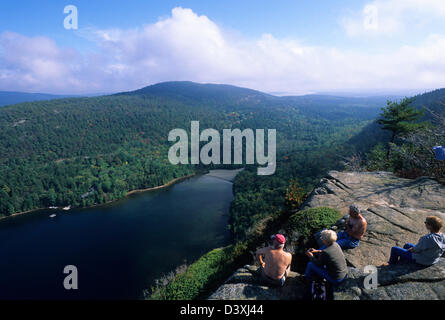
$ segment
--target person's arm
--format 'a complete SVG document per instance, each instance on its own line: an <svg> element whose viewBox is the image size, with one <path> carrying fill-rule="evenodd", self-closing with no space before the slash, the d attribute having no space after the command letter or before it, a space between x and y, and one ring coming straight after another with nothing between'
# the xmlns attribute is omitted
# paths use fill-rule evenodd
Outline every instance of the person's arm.
<svg viewBox="0 0 445 320"><path fill-rule="evenodd" d="M350 217L348 217L345 222L345 229L348 234L349 234L350 230L351 232L349 224L350 220Z"/></svg>
<svg viewBox="0 0 445 320"><path fill-rule="evenodd" d="M290 254L289 253L288 266L285 271L285 276L287 277L290 271L292 260L292 255Z"/></svg>
<svg viewBox="0 0 445 320"><path fill-rule="evenodd" d="M421 237L418 242L415 246L409 249L410 252L416 253L420 253L426 249L427 249L427 239L424 238L426 237Z"/></svg>
<svg viewBox="0 0 445 320"><path fill-rule="evenodd" d="M324 267L322 266L326 265L327 254L322 250L319 254L316 255L312 261L314 264L320 267ZM321 250L316 250L319 251Z"/></svg>
<svg viewBox="0 0 445 320"><path fill-rule="evenodd" d="M285 277L287 278L290 271L290 264L285 271L284 274Z"/></svg>
<svg viewBox="0 0 445 320"><path fill-rule="evenodd" d="M306 254L309 258L310 259L312 260L314 258L314 254L319 253L323 252L321 251L323 250L317 250L313 248L311 248L307 250L306 253Z"/></svg>
<svg viewBox="0 0 445 320"><path fill-rule="evenodd" d="M314 257L312 253L312 250L314 249L308 249L305 254L306 254L306 257L307 255L309 259L312 260Z"/></svg>
<svg viewBox="0 0 445 320"><path fill-rule="evenodd" d="M264 267L263 257L264 255L264 248L260 249L258 249L256 253L256 257L260 263L261 266Z"/></svg>

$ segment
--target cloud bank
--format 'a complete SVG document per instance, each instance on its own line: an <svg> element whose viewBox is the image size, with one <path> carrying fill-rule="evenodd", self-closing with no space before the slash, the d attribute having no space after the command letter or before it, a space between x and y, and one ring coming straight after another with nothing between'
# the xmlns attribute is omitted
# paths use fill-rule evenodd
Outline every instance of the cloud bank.
<svg viewBox="0 0 445 320"><path fill-rule="evenodd" d="M381 89L394 90L445 87L445 35L432 34L416 45L405 45L388 52L370 53L365 50L349 50L335 47L306 45L298 40L279 39L270 34L265 34L256 39L248 39L226 31L204 15L198 15L190 9L178 7L173 9L170 16L137 29L84 30L83 34L95 43L97 50L93 53L82 53L73 48L61 48L48 37L28 37L12 32L3 32L0 36L0 90L8 90L57 93L113 92L136 89L156 82L175 80L187 80L199 82L225 83L247 87L269 92L283 91L297 93L320 91L339 91ZM370 31L351 26L364 17L360 13L342 19L342 24L350 35L355 36L366 31L373 32L372 25ZM387 29L395 32L402 27L403 10ZM409 0L390 0L389 3L411 3L413 8L421 1ZM443 5L433 9L438 14L445 14ZM383 1L373 1L370 5L382 6ZM385 17L380 15L379 23L385 23ZM426 0L436 5L438 1ZM357 32L348 32L348 28Z"/></svg>

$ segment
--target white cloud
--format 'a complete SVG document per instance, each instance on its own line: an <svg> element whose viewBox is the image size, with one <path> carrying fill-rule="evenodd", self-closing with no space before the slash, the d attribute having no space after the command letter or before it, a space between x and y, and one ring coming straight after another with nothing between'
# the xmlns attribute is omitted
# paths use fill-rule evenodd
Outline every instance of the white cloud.
<svg viewBox="0 0 445 320"><path fill-rule="evenodd" d="M445 35L432 35L416 46L404 46L394 51L372 54L362 50L346 50L334 47L308 46L296 40L279 39L267 33L256 39L246 39L227 32L205 16L199 16L190 9L174 8L171 16L137 29L127 30L116 29L106 30L88 30L88 38L97 44L98 51L93 54L81 54L74 50L61 49L51 40L45 37L30 38L15 33L5 32L0 37L0 90L16 90L50 92L111 92L134 89L158 82L172 80L188 80L200 82L227 83L272 92L281 91L299 93L318 91L348 90L432 88L445 86L445 61L442 57L445 50Z"/></svg>
<svg viewBox="0 0 445 320"><path fill-rule="evenodd" d="M3 86L8 84L17 85L18 89L38 88L43 85L52 87L56 90L65 87L59 81L64 78L69 81L70 72L67 60L71 58L76 54L71 50L62 50L58 48L55 42L45 37L41 37L29 38L16 33L5 32L0 35L0 46L2 54L0 56L0 71L1 77L0 84Z"/></svg>

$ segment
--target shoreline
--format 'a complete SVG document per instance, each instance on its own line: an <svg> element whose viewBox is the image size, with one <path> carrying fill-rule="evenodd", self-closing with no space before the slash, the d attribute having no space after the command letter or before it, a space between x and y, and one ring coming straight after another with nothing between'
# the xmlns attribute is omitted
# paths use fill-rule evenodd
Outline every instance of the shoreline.
<svg viewBox="0 0 445 320"><path fill-rule="evenodd" d="M165 188L174 184L182 180L184 180L200 174L201 173L196 173L177 178L174 179L164 184L159 186L142 189L138 189L132 190L126 193L125 197L127 197L133 194L140 193L157 190ZM115 200L111 201L112 202Z"/></svg>
<svg viewBox="0 0 445 320"><path fill-rule="evenodd" d="M110 204L117 201L122 200L128 197L133 194L141 193L146 192L153 191L165 188L183 180L190 178L197 175L205 173L206 172L196 172L196 173L174 179L164 184L159 186L142 189L138 189L132 190L127 192L124 197L105 202L106 203L97 204L89 206L73 208L74 209L85 209L92 208L104 205ZM59 209L52 209L48 207L43 207L20 212L14 213L8 216L1 216L0 221L6 219L11 218L30 213L42 210L61 210Z"/></svg>

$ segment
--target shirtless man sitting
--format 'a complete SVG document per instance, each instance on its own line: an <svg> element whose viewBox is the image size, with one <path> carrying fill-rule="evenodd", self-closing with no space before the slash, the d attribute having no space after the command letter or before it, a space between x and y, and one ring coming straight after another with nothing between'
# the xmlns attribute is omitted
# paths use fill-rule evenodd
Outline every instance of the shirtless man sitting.
<svg viewBox="0 0 445 320"><path fill-rule="evenodd" d="M358 247L360 242L365 234L367 227L367 222L365 218L361 215L361 211L357 205L351 205L349 209L349 216L346 221L345 231L339 232L337 235L337 242L343 250L348 249L352 249ZM315 237L317 241L321 245L320 250L327 248L321 241L320 235L322 231L321 231L317 233L316 232Z"/></svg>
<svg viewBox="0 0 445 320"><path fill-rule="evenodd" d="M361 215L361 211L357 205L351 205L349 215L350 215L346 221L346 230L338 233L338 238L337 242L342 249L350 249L358 247L360 240L362 240L367 228L367 222L365 218Z"/></svg>
<svg viewBox="0 0 445 320"><path fill-rule="evenodd" d="M289 272L292 259L292 255L289 253L284 251L285 237L280 234L276 234L271 237L273 242L271 246L263 248L257 250L256 256L260 263L261 267L261 275L263 279L268 283L272 285L276 285L283 286L286 278Z"/></svg>

